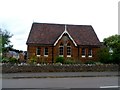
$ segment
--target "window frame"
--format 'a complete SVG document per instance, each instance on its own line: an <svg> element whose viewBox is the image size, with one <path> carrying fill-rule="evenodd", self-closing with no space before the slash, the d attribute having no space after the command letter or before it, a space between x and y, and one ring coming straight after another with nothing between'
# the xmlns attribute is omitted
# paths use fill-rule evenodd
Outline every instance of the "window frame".
<svg viewBox="0 0 120 90"><path fill-rule="evenodd" d="M92 48L89 48L88 51L88 57L93 57L93 52Z"/></svg>
<svg viewBox="0 0 120 90"><path fill-rule="evenodd" d="M81 57L84 58L86 57L86 49L87 48L82 48L81 51ZM83 49L84 49L84 55L83 53Z"/></svg>
<svg viewBox="0 0 120 90"><path fill-rule="evenodd" d="M67 49L67 57L71 57L72 51L71 46L68 42ZM69 49L68 50L68 48L69 48ZM68 53L69 53L69 54L68 55Z"/></svg>
<svg viewBox="0 0 120 90"><path fill-rule="evenodd" d="M38 47L36 49L36 56L39 57L41 56L41 49L42 48Z"/></svg>
<svg viewBox="0 0 120 90"><path fill-rule="evenodd" d="M64 47L62 43L60 44L60 46L59 46L59 57L63 57L64 56ZM63 49L61 50L61 49ZM62 51L62 52L61 52ZM62 54L61 54L62 53Z"/></svg>
<svg viewBox="0 0 120 90"><path fill-rule="evenodd" d="M45 47L44 50L44 56L47 57L48 57L49 51L48 47ZM46 55L46 51L47 49L47 53Z"/></svg>

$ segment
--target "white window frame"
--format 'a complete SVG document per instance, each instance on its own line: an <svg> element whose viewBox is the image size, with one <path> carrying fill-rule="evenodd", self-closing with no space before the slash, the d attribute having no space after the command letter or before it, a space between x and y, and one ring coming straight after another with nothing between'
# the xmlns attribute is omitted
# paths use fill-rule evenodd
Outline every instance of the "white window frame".
<svg viewBox="0 0 120 90"><path fill-rule="evenodd" d="M64 47L62 43L62 47L60 44L59 49L59 57L63 57L64 53ZM63 55L60 55L60 50L61 46L63 49Z"/></svg>
<svg viewBox="0 0 120 90"><path fill-rule="evenodd" d="M67 46L67 57L71 57L71 55L72 49L71 51L71 47L72 46ZM68 47L70 48L70 55L68 55Z"/></svg>

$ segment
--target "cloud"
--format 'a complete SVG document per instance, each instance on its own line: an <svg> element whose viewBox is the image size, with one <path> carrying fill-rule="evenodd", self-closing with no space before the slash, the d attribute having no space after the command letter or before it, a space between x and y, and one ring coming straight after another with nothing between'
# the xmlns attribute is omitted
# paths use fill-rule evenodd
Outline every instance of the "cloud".
<svg viewBox="0 0 120 90"><path fill-rule="evenodd" d="M94 29L100 40L101 41L106 37L110 35L112 35L118 33L118 27L117 22L118 24L118 18L117 14L118 10L118 1L120 0L1 0L0 3L0 13L1 11L0 18L0 27L1 27L8 30L8 31L14 35L11 39L11 41L14 46L14 48L19 49L26 50L26 44L27 38L31 28L31 26L33 22L50 23L60 23L71 24L88 25L92 25Z"/></svg>

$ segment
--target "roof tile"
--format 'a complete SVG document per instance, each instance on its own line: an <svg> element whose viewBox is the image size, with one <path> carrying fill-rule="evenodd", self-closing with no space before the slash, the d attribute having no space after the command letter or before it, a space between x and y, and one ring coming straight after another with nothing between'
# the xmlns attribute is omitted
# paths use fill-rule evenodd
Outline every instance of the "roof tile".
<svg viewBox="0 0 120 90"><path fill-rule="evenodd" d="M54 44L55 42L64 31L65 30L65 24L56 24L40 23L33 23L32 26L31 30L28 37L27 44ZM93 30L92 26L88 25L66 25L67 26L67 30L68 32L77 44L78 45L100 45L100 42L95 32L94 33L94 28Z"/></svg>

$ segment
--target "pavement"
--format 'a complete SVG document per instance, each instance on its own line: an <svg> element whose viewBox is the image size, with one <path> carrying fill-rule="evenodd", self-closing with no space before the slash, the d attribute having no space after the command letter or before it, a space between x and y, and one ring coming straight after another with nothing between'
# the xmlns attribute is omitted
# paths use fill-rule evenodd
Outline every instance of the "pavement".
<svg viewBox="0 0 120 90"><path fill-rule="evenodd" d="M15 79L20 78L60 78L75 77L108 77L115 76L119 76L118 73L119 72L43 72L41 73L6 73L2 74L2 78L5 79L3 78L12 79L10 78L14 79L17 78Z"/></svg>

